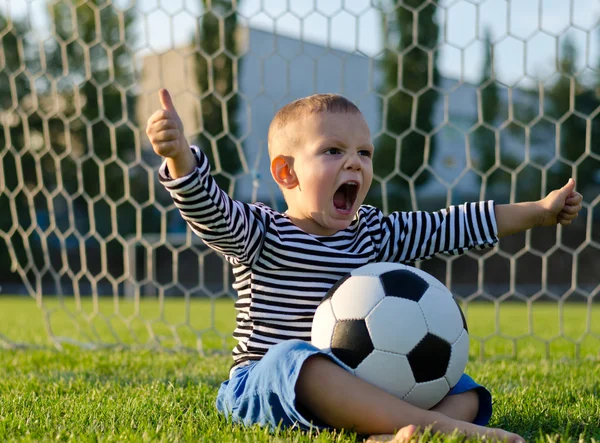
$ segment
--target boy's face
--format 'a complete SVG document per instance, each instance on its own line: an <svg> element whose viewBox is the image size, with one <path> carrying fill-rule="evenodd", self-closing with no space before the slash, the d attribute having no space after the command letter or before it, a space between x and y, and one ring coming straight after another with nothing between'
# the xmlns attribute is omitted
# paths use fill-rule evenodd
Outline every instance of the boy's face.
<svg viewBox="0 0 600 443"><path fill-rule="evenodd" d="M294 223L307 232L317 235L331 235L348 227L355 216L359 206L363 203L372 181L373 172L372 165L373 147L368 126L361 113L325 113L312 114L291 125L288 132L292 140L297 140L298 144L293 149L293 174L298 184L286 190L288 209L287 214Z"/></svg>

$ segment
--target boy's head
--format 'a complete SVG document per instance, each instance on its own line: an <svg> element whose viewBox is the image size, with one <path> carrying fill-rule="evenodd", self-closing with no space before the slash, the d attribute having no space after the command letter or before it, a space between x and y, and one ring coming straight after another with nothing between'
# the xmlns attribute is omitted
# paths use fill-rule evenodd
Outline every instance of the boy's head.
<svg viewBox="0 0 600 443"><path fill-rule="evenodd" d="M270 125L268 139L268 146L271 163L271 174L282 190L288 206L287 214L294 223L307 232L318 235L331 235L340 230L347 228L355 216L357 209L363 202L372 181L372 163L373 147L368 126L360 110L351 102L342 96L334 94L317 94L294 101L279 110Z"/></svg>

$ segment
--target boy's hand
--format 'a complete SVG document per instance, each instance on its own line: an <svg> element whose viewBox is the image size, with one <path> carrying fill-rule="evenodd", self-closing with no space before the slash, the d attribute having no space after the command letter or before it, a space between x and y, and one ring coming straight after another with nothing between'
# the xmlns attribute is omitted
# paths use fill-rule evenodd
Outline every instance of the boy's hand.
<svg viewBox="0 0 600 443"><path fill-rule="evenodd" d="M575 186L575 181L571 178L564 187L551 192L543 199L538 202L543 209L539 226L552 226L559 224L564 226L569 225L577 216L582 207L581 203L583 198L582 195L574 190Z"/></svg>
<svg viewBox="0 0 600 443"><path fill-rule="evenodd" d="M155 152L162 157L174 159L190 149L184 134L183 126L180 118L174 106L170 95L166 89L159 90L159 98L161 103L162 109L157 111L148 119L146 132Z"/></svg>

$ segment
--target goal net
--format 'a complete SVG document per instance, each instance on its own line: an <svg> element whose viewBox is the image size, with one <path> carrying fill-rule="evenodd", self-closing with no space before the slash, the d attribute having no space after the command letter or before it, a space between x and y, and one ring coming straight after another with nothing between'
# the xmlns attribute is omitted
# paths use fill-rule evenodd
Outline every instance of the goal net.
<svg viewBox="0 0 600 443"><path fill-rule="evenodd" d="M574 176L584 198L583 211L571 226L541 229L502 239L494 250L468 252L461 257L441 256L416 265L443 281L461 302L470 325L473 356L539 356L598 357L600 346L600 249L599 193L600 189L600 7L594 1L416 0L318 0L314 1L224 0L47 0L0 0L0 347L76 344L85 347L123 346L229 351L235 316L229 264L192 235L157 179L158 159L145 136L145 121L159 107L158 89L168 88L181 115L188 139L208 154L216 181L234 198L248 202L261 201L283 211L283 198L270 176L266 141L268 124L278 108L297 98L319 92L341 93L356 103L365 115L376 147L374 183L366 201L385 210L433 210L471 200L492 199L499 203L539 199Z"/></svg>

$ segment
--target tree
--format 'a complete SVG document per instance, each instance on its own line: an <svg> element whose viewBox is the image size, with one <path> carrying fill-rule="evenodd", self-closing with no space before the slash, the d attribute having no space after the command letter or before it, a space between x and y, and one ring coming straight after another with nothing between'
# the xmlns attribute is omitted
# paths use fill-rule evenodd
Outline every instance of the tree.
<svg viewBox="0 0 600 443"><path fill-rule="evenodd" d="M69 160L63 163L60 173L71 177L79 172L82 178L81 185L86 196L93 198L104 192L109 199L117 202L124 197L128 173L116 159L128 164L135 156L135 96L131 89L134 84L134 60L128 49L134 38L133 27L135 16L134 10L121 11L116 7L101 0L90 0L76 4L69 2L54 3L50 7L56 42L48 72L59 79L59 93L64 101L64 109L60 111L67 116L69 123L67 130L71 141ZM86 201L78 196L75 202L81 217L80 229L87 230L92 217L103 236L111 233L110 213L107 205L95 205L91 215ZM135 232L135 217L120 217L118 231L123 235ZM144 180L132 180L131 197L136 198L140 194L145 194ZM79 194L77 185L68 190L75 195ZM71 180L65 183L77 184L77 180Z"/></svg>
<svg viewBox="0 0 600 443"><path fill-rule="evenodd" d="M491 28L485 27L484 32L483 44L484 49L481 78L479 84L479 125L472 133L472 147L478 155L475 164L475 170L485 178L486 198L507 200L509 196L508 190L512 183L512 175L525 159L525 132L520 122L532 121L537 114L536 100L532 91L520 88L513 88L514 97L522 97L513 108L513 120L499 128L508 111L500 98L500 93L495 71ZM540 190L541 175L538 169L528 165L518 171L516 179L515 199L519 201L531 200L540 198ZM529 140L531 145L545 143L530 134ZM497 161L500 168L496 168ZM495 136L498 131L498 140Z"/></svg>
<svg viewBox="0 0 600 443"><path fill-rule="evenodd" d="M377 140L378 152L374 166L376 175L385 176L395 172L398 167L401 173L413 179L416 186L422 186L430 176L425 173L418 173L428 156L430 164L435 154L435 138L430 134L434 127L433 116L434 106L439 94L431 87L439 84L436 47L438 43L439 27L436 21L437 5L429 0L389 0L388 5L394 8L390 14L383 13L383 39L386 50L383 57L382 66L384 77L383 84L378 88L383 100L382 122L386 133ZM407 181L397 176L398 180L393 180L393 190L388 195L388 202L391 209L405 208L411 201Z"/></svg>
<svg viewBox="0 0 600 443"><path fill-rule="evenodd" d="M558 79L549 92L551 103L547 110L547 114L560 123L560 161L555 162L548 171L548 191L564 185L570 176L576 173L578 184L578 188L582 190L595 183L595 174L599 165L586 155L586 144L590 142L587 137L587 125L591 124L586 119L600 104L596 95L590 88L581 83L576 74L577 47L571 37L567 36L563 41L561 47L561 55L558 61ZM574 169L568 162L580 162Z"/></svg>
<svg viewBox="0 0 600 443"><path fill-rule="evenodd" d="M480 112L480 121L481 125L473 132L475 148L478 153L477 165L476 169L485 175L494 165L496 160L496 135L493 129L499 114L500 103L498 90L498 86L495 80L492 37L490 28L486 26L484 33L484 38L483 42L484 50L484 55L481 78L479 85L479 90L481 103Z"/></svg>
<svg viewBox="0 0 600 443"><path fill-rule="evenodd" d="M133 58L127 53L126 44L132 35L133 11L123 12L104 2L90 0L86 2L55 2L50 8L53 36L41 45L24 35L31 29L31 24L0 17L1 60L0 71L0 113L2 117L0 136L1 165L4 189L0 190L0 212L10 216L3 218L1 229L7 231L16 224L21 229L4 241L11 242L20 270L71 267L73 263L59 265L52 259L60 255L61 245L53 232L75 230L88 233L93 223L101 237L113 234L112 215L102 190L114 201L124 196L126 173L114 160L115 155L125 162L132 159L135 148L133 95L127 92L133 84ZM135 230L135 217L120 217L119 231L122 235ZM100 197L93 205L81 195L82 191L89 197ZM5 256L0 253L0 267L4 269ZM10 200L14 200L16 214L11 209ZM25 278L38 280L31 272ZM47 246L51 264L44 251ZM38 230L45 231L42 238ZM38 228L30 232L29 227Z"/></svg>
<svg viewBox="0 0 600 443"><path fill-rule="evenodd" d="M236 73L239 77L237 34L237 7L239 6L235 0L202 0L203 12L196 45L198 52L196 57L197 79L201 97L201 120L203 124L203 130L198 142L208 156L216 170L232 176L240 169L241 165L237 145L238 124L236 119L239 102L237 94ZM216 179L227 189L225 176L221 176Z"/></svg>
<svg viewBox="0 0 600 443"><path fill-rule="evenodd" d="M13 258L8 252L16 252L14 248L9 248L8 242L12 242L16 235L9 238L4 234L21 225L26 228L31 222L29 218L29 205L22 193L17 194L16 198L12 196L20 187L18 166L19 156L18 151L24 144L24 124L20 114L14 111L19 108L19 100L31 93L31 84L21 70L26 65L25 54L29 52L27 45L27 41L24 37L27 27L25 21L11 20L0 14L0 171L0 214L4 214L0 219L0 269L7 270L6 275L2 275L4 283L12 278L8 271L12 266ZM12 199L17 212L13 214L13 207L11 201Z"/></svg>

